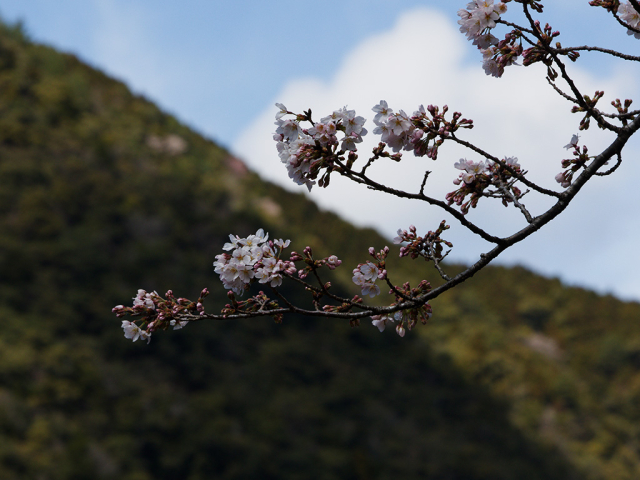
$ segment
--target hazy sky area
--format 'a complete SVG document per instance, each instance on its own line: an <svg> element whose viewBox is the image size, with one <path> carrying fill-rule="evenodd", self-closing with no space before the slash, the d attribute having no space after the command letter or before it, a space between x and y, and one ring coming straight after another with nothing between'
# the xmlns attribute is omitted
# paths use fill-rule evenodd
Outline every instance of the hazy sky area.
<svg viewBox="0 0 640 480"><path fill-rule="evenodd" d="M307 190L292 183L278 157L272 137L276 101L295 111L311 107L319 118L346 104L368 119L366 126L373 131L371 107L385 98L393 109L412 113L421 104L447 104L475 121L476 128L461 135L498 156L516 156L533 180L546 187L560 190L553 178L560 170L560 160L571 156L562 148L576 131L580 116L570 114L570 105L558 97L545 82L544 68L509 67L501 80L485 76L481 66L481 55L458 31L456 11L468 1L435 0L249 1L184 0L177 2L142 0L0 0L0 13L7 22L22 21L32 39L75 54L88 63L127 83L134 92L145 95L188 125L232 150L264 177L295 191ZM524 265L544 274L560 276L565 282L615 294L626 299L640 300L640 257L638 253L640 192L635 183L640 174L640 142L634 138L625 148L623 165L611 176L594 179L563 214L540 232L503 254L497 263ZM333 209L355 224L373 226L389 237L413 222L423 233L445 219L453 226L446 237L454 243L451 259L471 262L491 247L468 236L459 224L441 211L385 197L334 179L328 190L314 188L310 196L323 207ZM637 55L640 41L628 36L603 9L588 7L588 0L546 1L542 21L561 31L562 46L598 45ZM369 173L395 186L417 191L425 168L433 171L426 190L439 198L455 188L451 181L458 175L452 164L462 157L481 161L473 152L444 147L437 162L407 154L400 164L379 163ZM638 67L600 54L586 54L569 70L587 95L598 89L606 92L602 107L617 97L640 99ZM508 235L523 223L513 208L504 208L496 201L485 199L468 217L496 235ZM613 138L593 127L580 138L596 154ZM535 215L541 213L547 204L530 194L523 201ZM519 22L518 5L512 2L504 19ZM370 132L368 146L377 143ZM363 143L360 158L367 158Z"/></svg>

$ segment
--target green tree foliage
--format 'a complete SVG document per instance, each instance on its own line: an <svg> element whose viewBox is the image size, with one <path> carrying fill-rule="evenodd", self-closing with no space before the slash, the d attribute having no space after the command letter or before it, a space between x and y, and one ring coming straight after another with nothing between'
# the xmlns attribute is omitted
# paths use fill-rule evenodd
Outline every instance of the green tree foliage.
<svg viewBox="0 0 640 480"><path fill-rule="evenodd" d="M245 235L263 227L277 237L296 239L298 251L308 244L324 255L340 251L344 264L332 280L345 292L352 292L351 267L366 259L366 247L387 244L374 231L356 229L298 196L262 181L238 160L115 81L69 56L29 42L17 27L0 27L0 340L0 478L9 480L108 479L390 479L634 479L640 474L640 325L640 306L564 286L521 269L490 268L460 288L437 299L432 325L406 338L365 325L356 330L338 321L286 318L283 326L263 320L193 324L180 331L156 335L149 346L127 342L109 308L130 298L138 288L161 291L180 284L192 298L206 285L213 293L207 304L220 306L226 298L210 265L230 232ZM405 259L397 268L417 278L417 264Z"/></svg>

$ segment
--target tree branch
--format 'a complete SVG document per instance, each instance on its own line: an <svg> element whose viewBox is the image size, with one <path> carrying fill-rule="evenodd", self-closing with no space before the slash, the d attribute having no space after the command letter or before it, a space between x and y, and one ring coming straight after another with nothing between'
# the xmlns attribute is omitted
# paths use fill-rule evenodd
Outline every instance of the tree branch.
<svg viewBox="0 0 640 480"><path fill-rule="evenodd" d="M579 105L593 116L602 128L606 128L617 133L619 132L620 128L609 123L600 115L598 111L586 103L581 93L576 86L572 79L568 76L565 65L560 60L554 50L546 44L537 30L535 22L530 13L527 4L523 2L523 10L532 27L535 31L534 34L539 41L540 46L544 48L547 53L551 56L558 67L564 80L568 83L570 88L576 97Z"/></svg>
<svg viewBox="0 0 640 480"><path fill-rule="evenodd" d="M460 223L471 231L487 241L495 244L499 244L503 241L501 238L491 235L479 227L467 220L464 215L442 201L426 196L422 193L414 194L395 189L376 182L365 175L355 172L344 165L339 159L335 161L341 168L340 173L355 182L366 185L372 189L380 191L402 198L421 200L441 208L456 218Z"/></svg>

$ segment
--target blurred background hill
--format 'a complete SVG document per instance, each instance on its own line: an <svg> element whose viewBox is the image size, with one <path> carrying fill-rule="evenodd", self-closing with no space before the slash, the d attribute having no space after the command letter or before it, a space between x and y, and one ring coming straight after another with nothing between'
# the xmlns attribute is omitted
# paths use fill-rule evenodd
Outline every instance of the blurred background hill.
<svg viewBox="0 0 640 480"><path fill-rule="evenodd" d="M393 332L380 333L367 322L355 330L343 322L286 317L283 326L265 320L198 323L180 331L155 334L150 346L126 341L111 307L128 302L138 288L195 297L205 285L214 293L207 299L210 311L223 305L226 296L211 265L230 232L245 235L263 228L276 238L292 238L294 250L311 244L318 255L338 254L344 263L332 280L344 293L352 293L351 268L367 258L367 247L390 243L371 230L357 229L305 199L261 180L228 152L184 126L120 84L72 57L30 42L17 27L0 26L0 478L5 479L371 479L636 479L640 474L640 305L566 286L519 268L491 268L435 301L432 322L401 339ZM421 264L399 261L397 275L419 280Z"/></svg>

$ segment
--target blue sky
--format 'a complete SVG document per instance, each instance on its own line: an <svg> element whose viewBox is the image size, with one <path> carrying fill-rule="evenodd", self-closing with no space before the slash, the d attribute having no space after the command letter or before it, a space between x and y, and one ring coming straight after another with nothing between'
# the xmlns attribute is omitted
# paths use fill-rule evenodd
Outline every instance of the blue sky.
<svg viewBox="0 0 640 480"><path fill-rule="evenodd" d="M567 105L552 98L541 72L512 66L503 79L490 79L482 74L480 54L456 31L457 12L467 1L435 0L250 1L183 0L179 3L160 0L0 0L0 13L7 22L22 21L28 34L35 40L75 54L83 60L125 82L137 93L143 94L193 128L232 150L263 176L295 191L279 161L270 137L276 100L292 108L313 108L323 115L346 104L370 119L367 110L384 97L396 109L415 110L420 103L448 103L464 113L470 112L477 125L472 137L498 155L514 155L545 186L557 188L552 179L567 152L561 148L577 130L577 118L567 113ZM523 264L547 275L557 275L569 282L640 301L640 258L635 249L640 230L635 209L640 199L635 183L640 168L627 161L616 175L597 180L564 214L546 229L504 255L502 262ZM421 229L434 229L444 215L373 197L338 182L331 192L314 189L310 196L322 206L334 210L358 225L372 225L388 236L414 222ZM546 1L544 21L561 31L563 46L593 44L637 53L639 41L627 36L603 10L589 7L587 0ZM614 97L638 93L638 70L601 55L587 56L573 70L587 92L602 87ZM484 212L472 212L473 220L507 235L516 220L511 210L492 206ZM452 224L453 259L473 261L486 246L469 239ZM408 172L380 170L380 176L403 184L425 166L407 162ZM452 163L461 157L452 149L442 179L434 188L440 195L452 190ZM593 151L606 144L606 138L591 130L582 137ZM516 3L509 3L508 20L519 20ZM638 152L638 141L630 143L627 158ZM545 206L529 200L535 208Z"/></svg>

